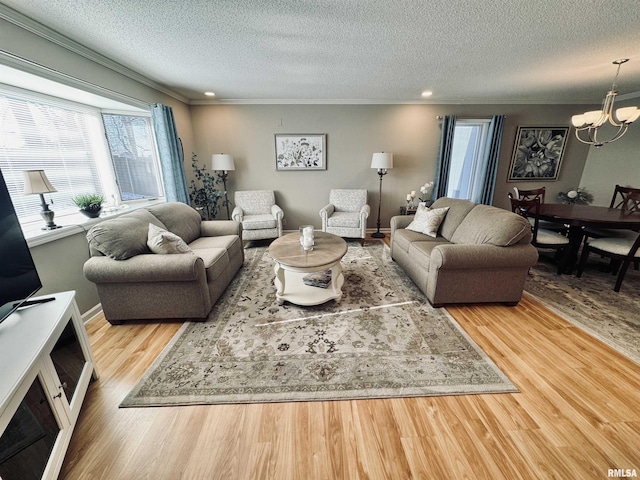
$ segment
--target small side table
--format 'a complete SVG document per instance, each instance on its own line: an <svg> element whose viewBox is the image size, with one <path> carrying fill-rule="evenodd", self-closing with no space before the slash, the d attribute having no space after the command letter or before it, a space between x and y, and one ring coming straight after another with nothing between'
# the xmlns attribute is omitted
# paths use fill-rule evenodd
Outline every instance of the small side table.
<svg viewBox="0 0 640 480"><path fill-rule="evenodd" d="M417 206L416 206L409 208L405 205L400 207L400 215L415 215L415 214L417 210ZM427 207L429 207L433 204L433 200L428 200L424 202L420 202L420 203L424 203Z"/></svg>
<svg viewBox="0 0 640 480"><path fill-rule="evenodd" d="M417 211L417 207L408 208L407 206L401 206L400 209L400 215L415 215L416 211Z"/></svg>

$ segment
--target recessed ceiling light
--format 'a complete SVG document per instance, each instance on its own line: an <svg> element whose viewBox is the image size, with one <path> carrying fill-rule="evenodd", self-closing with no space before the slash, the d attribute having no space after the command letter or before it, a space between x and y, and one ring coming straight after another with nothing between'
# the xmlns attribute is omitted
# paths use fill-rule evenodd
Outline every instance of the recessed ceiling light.
<svg viewBox="0 0 640 480"><path fill-rule="evenodd" d="M422 97L429 97L433 95L433 92L428 90L424 91L421 94Z"/></svg>
<svg viewBox="0 0 640 480"><path fill-rule="evenodd" d="M206 91L208 92L204 92L205 95L211 97L215 96L215 93L210 91Z"/></svg>

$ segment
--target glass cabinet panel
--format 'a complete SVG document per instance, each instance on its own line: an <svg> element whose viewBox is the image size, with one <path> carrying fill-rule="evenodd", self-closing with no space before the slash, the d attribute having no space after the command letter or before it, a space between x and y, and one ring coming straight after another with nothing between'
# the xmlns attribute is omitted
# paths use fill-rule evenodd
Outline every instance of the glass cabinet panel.
<svg viewBox="0 0 640 480"><path fill-rule="evenodd" d="M6 429L0 438L0 479L5 480L23 480L40 479L44 472L57 437L61 431L51 408L40 380L36 378L8 425Z"/></svg>
<svg viewBox="0 0 640 480"><path fill-rule="evenodd" d="M68 402L71 403L84 367L86 363L85 358L72 321L70 319L62 334L56 343L50 356L65 393Z"/></svg>

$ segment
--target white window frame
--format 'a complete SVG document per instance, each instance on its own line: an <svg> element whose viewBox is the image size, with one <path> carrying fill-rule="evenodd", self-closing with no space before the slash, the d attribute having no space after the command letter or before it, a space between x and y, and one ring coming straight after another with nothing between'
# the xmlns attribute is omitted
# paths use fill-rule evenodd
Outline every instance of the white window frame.
<svg viewBox="0 0 640 480"><path fill-rule="evenodd" d="M455 127L449 177L446 196L454 198L463 198L476 202L480 201L486 169L486 161L483 154L486 148L491 119L487 118L475 118L473 119L457 119ZM470 169L466 192L457 192L453 187L458 185L461 176L465 169L464 158L460 159L460 155L466 153L467 142L461 142L457 132L458 127L480 127L479 137L474 146L472 163L466 167ZM464 145L465 149L464 152L460 149Z"/></svg>
<svg viewBox="0 0 640 480"><path fill-rule="evenodd" d="M113 211L122 205L134 207L138 204L148 203L150 199L121 201L110 151L106 136L102 113L144 117L151 118L151 112L142 110L133 106L131 111L127 110L102 109L97 107L76 102L50 95L23 89L10 85L0 84L0 92L15 96L60 106L60 107L94 113L99 119L100 128L90 132L91 136L92 151L99 175L102 188L106 199L105 206ZM65 224L65 217L72 217L71 222L66 222L67 225L82 223L78 218L77 210L71 210L56 211L56 203L51 208L56 213L55 220L57 224ZM25 231L31 230L41 226L43 221L36 212L27 216L20 215L19 219ZM151 128L153 139L153 154L156 164L156 169L161 192L163 193L161 172L155 134ZM159 196L159 200L164 201L164 196ZM50 194L46 194L47 200Z"/></svg>

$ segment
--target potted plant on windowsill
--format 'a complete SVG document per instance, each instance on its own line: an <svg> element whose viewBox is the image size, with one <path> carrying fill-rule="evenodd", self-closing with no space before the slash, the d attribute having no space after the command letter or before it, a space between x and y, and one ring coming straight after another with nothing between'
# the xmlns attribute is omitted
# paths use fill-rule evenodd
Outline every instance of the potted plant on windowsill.
<svg viewBox="0 0 640 480"><path fill-rule="evenodd" d="M81 213L86 216L90 218L95 218L99 216L102 210L102 205L104 201L104 196L100 194L83 194L75 196L72 200L79 208Z"/></svg>

